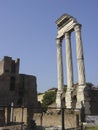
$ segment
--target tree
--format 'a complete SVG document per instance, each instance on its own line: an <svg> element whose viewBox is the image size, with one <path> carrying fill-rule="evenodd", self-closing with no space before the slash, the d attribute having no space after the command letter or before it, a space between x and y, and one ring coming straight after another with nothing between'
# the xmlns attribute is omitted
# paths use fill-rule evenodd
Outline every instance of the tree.
<svg viewBox="0 0 98 130"><path fill-rule="evenodd" d="M46 112L48 105L53 104L51 103L55 102L56 96L56 92L54 91L48 91L48 93L47 91L43 97L42 104L42 106Z"/></svg>

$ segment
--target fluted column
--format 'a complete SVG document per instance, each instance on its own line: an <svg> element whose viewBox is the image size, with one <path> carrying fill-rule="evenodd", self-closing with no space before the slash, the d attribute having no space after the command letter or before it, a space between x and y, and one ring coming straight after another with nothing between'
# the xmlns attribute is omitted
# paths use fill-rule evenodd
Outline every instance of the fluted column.
<svg viewBox="0 0 98 130"><path fill-rule="evenodd" d="M84 85L85 83L85 71L84 62L83 49L82 43L81 32L81 25L77 24L79 25L76 25L74 29L75 29L76 39L76 47L77 55L77 59L78 73L78 79L79 85Z"/></svg>
<svg viewBox="0 0 98 130"><path fill-rule="evenodd" d="M67 78L67 84L66 99L66 107L68 108L72 108L72 99L71 96L72 98L71 94L73 85L73 71L72 56L71 41L71 37L70 39L71 35L70 33L65 33L66 48L66 64Z"/></svg>
<svg viewBox="0 0 98 130"><path fill-rule="evenodd" d="M58 39L57 37L56 41L57 45L57 68L58 82L58 88L57 95L56 99L57 107L61 107L61 97L63 90L64 85L63 76L63 66L62 53L62 43L60 38Z"/></svg>
<svg viewBox="0 0 98 130"><path fill-rule="evenodd" d="M86 84L85 81L86 83L85 78L85 68L84 63L83 48L82 44L81 31L81 26L82 25L78 24L76 26L75 24L74 31L75 29L76 41L76 47L77 57L77 61L78 75L78 84L79 84L77 92L77 103L76 107L79 108L81 108L84 103L84 89L86 85L84 84Z"/></svg>

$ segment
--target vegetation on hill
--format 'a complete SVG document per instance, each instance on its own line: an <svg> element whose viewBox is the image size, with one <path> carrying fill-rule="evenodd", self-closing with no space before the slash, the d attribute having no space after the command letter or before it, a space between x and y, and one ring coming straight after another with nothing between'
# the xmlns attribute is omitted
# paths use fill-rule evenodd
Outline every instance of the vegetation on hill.
<svg viewBox="0 0 98 130"><path fill-rule="evenodd" d="M54 102L55 102L56 96L56 92L54 91L47 91L43 97L42 104L42 108L43 106L44 111L46 111L48 106Z"/></svg>

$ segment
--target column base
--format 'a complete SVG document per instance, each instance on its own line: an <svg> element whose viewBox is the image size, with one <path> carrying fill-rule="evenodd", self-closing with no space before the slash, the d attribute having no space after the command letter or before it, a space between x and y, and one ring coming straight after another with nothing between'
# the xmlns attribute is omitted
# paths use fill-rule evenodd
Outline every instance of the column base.
<svg viewBox="0 0 98 130"><path fill-rule="evenodd" d="M65 97L66 101L66 108L67 108L71 109L72 107L72 98L71 93L71 89L67 89Z"/></svg>
<svg viewBox="0 0 98 130"><path fill-rule="evenodd" d="M86 114L90 114L91 113L90 110L90 105L89 101L90 101L88 93L88 89L85 89L88 87L85 85L83 86L79 86L78 90L77 91L77 99L76 108L79 109L83 108L85 113Z"/></svg>
<svg viewBox="0 0 98 130"><path fill-rule="evenodd" d="M61 103L62 91L58 90L57 93L56 98L56 102L57 108L61 108Z"/></svg>
<svg viewBox="0 0 98 130"><path fill-rule="evenodd" d="M84 90L85 86L83 85L79 86L78 85L77 94L77 99L76 108L78 109L82 109L80 108L84 107L84 101L85 99L84 94Z"/></svg>
<svg viewBox="0 0 98 130"><path fill-rule="evenodd" d="M89 101L90 103L90 98L88 94L88 90L86 85L82 86L79 86L78 90L77 91L77 99L76 108L79 109L84 109L84 113L87 114L91 114L90 108L90 104Z"/></svg>

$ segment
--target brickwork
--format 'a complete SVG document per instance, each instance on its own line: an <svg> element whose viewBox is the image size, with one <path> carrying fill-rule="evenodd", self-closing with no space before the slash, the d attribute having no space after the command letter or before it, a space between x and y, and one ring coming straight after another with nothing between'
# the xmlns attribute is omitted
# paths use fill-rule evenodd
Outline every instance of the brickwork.
<svg viewBox="0 0 98 130"><path fill-rule="evenodd" d="M0 61L0 106L4 106L5 112L5 123L6 123L10 122L11 110L11 103L13 103L14 111L13 120L19 122L21 122L22 118L21 116L22 112L22 107L24 107L24 117L23 122L27 122L31 119L28 119L33 117L33 109L31 109L34 105L34 107L38 107L37 96L37 88L36 77L32 75L20 74L19 73L19 59L14 60L10 57L5 56L3 60Z"/></svg>

